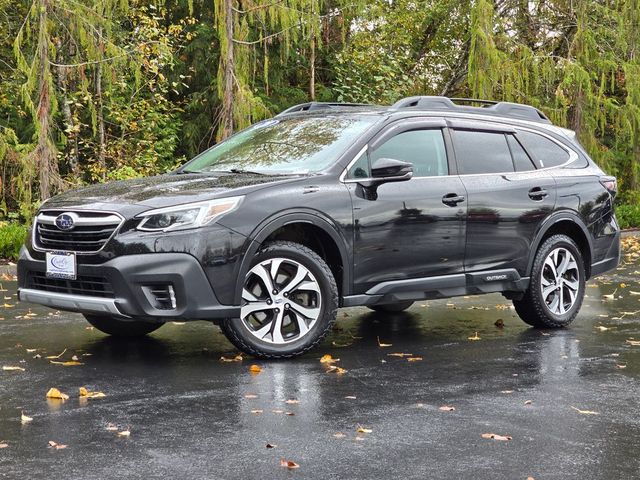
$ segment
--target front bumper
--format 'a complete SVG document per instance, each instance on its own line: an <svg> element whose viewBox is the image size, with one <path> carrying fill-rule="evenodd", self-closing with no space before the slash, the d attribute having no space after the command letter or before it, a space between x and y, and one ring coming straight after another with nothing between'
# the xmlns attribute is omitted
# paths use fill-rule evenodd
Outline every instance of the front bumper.
<svg viewBox="0 0 640 480"><path fill-rule="evenodd" d="M196 258L186 253L149 253L137 255L123 255L97 265L78 263L77 268L78 278L103 278L111 288L108 295L96 296L83 292L79 295L75 285L60 281L54 289L34 285L30 280L34 274L43 275L46 269L45 262L32 257L27 249L23 247L18 263L19 299L62 310L93 314L110 315L143 319L213 320L239 317L241 307L221 304L217 298L205 273ZM170 308L158 309L149 293L151 287L172 286L175 302ZM69 289L65 292L64 285L70 285Z"/></svg>

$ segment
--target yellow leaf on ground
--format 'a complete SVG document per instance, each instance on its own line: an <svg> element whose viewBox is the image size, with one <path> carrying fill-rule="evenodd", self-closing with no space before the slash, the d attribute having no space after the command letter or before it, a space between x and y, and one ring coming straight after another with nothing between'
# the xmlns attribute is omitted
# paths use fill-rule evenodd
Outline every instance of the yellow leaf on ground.
<svg viewBox="0 0 640 480"><path fill-rule="evenodd" d="M601 325L597 325L599 326L594 327L601 332L604 332L613 329L612 327L606 327Z"/></svg>
<svg viewBox="0 0 640 480"><path fill-rule="evenodd" d="M107 396L102 392L96 392L87 390L85 387L80 387L79 390L79 395L80 397L89 398L103 398Z"/></svg>
<svg viewBox="0 0 640 480"><path fill-rule="evenodd" d="M411 357L414 355L410 353L389 353L391 354L387 354L387 356L400 357L400 358L405 357Z"/></svg>
<svg viewBox="0 0 640 480"><path fill-rule="evenodd" d="M248 394L244 395L244 398L249 399L254 399L258 398L258 395L254 394Z"/></svg>
<svg viewBox="0 0 640 480"><path fill-rule="evenodd" d="M444 405L440 407L439 408L440 411L444 411L449 412L457 410L455 408L455 407L447 405Z"/></svg>
<svg viewBox="0 0 640 480"><path fill-rule="evenodd" d="M467 338L469 339L467 340L476 341L477 341L481 339L478 335L478 332L475 332L475 335Z"/></svg>
<svg viewBox="0 0 640 480"><path fill-rule="evenodd" d="M487 439L491 439L499 441L508 441L512 440L512 436L506 436L500 435L493 433L485 433L481 435L481 437Z"/></svg>
<svg viewBox="0 0 640 480"><path fill-rule="evenodd" d="M58 443L53 441L49 441L47 445L51 448L57 449L55 450L63 449L67 448L67 445L60 444Z"/></svg>
<svg viewBox="0 0 640 480"><path fill-rule="evenodd" d="M626 340L626 344L627 343L633 346L640 346L640 341L636 340Z"/></svg>
<svg viewBox="0 0 640 480"><path fill-rule="evenodd" d="M287 404L299 404L300 402L299 400L295 399L289 399L284 402Z"/></svg>
<svg viewBox="0 0 640 480"><path fill-rule="evenodd" d="M221 356L219 360L224 363L237 362L241 362L244 360L243 359L242 355L235 355L237 356L231 358L223 356Z"/></svg>
<svg viewBox="0 0 640 480"><path fill-rule="evenodd" d="M128 430L121 431L117 433L118 436L125 437L129 437L131 434L130 430L126 429Z"/></svg>
<svg viewBox="0 0 640 480"><path fill-rule="evenodd" d="M263 412L263 410L261 409L255 409L250 411L252 412L250 413L255 414L262 414Z"/></svg>
<svg viewBox="0 0 640 480"><path fill-rule="evenodd" d="M585 415L599 415L599 413L594 411L586 410L582 410L577 408L573 406L570 407L579 413Z"/></svg>
<svg viewBox="0 0 640 480"><path fill-rule="evenodd" d="M382 343L381 344L380 339L381 338L377 337L377 340L379 347L383 348L387 347L391 347L392 345L393 344Z"/></svg>
<svg viewBox="0 0 640 480"><path fill-rule="evenodd" d="M407 360L408 362L412 362L421 361L423 360L423 358L419 356L414 356L416 357L408 357Z"/></svg>
<svg viewBox="0 0 640 480"><path fill-rule="evenodd" d="M257 374L261 372L262 370L263 369L259 366L254 364L249 367L249 371L254 374Z"/></svg>
<svg viewBox="0 0 640 480"><path fill-rule="evenodd" d="M84 363L76 361L70 360L72 361L57 362L59 361L50 360L50 363L53 364L64 366L79 366L84 365Z"/></svg>
<svg viewBox="0 0 640 480"><path fill-rule="evenodd" d="M615 295L617 291L617 289L615 289L613 293L609 294L603 295L603 298L607 300L613 300L615 299Z"/></svg>
<svg viewBox="0 0 640 480"><path fill-rule="evenodd" d="M46 397L50 399L66 400L70 397L68 395L63 393L59 390L56 388L49 388L51 389L47 392Z"/></svg>
<svg viewBox="0 0 640 480"><path fill-rule="evenodd" d="M28 423L34 420L32 419L34 418L25 415L24 412L21 412L21 423L24 424Z"/></svg>
<svg viewBox="0 0 640 480"><path fill-rule="evenodd" d="M360 425L357 425L356 429L357 433L368 433L366 434L372 433L373 430L368 428L366 428Z"/></svg>
<svg viewBox="0 0 640 480"><path fill-rule="evenodd" d="M8 448L9 446L8 444L4 442L0 442L0 449Z"/></svg>
<svg viewBox="0 0 640 480"><path fill-rule="evenodd" d="M18 366L3 366L2 369L4 371L25 371L25 368Z"/></svg>
<svg viewBox="0 0 640 480"><path fill-rule="evenodd" d="M640 296L640 292L632 291L627 292L631 295L636 296Z"/></svg>
<svg viewBox="0 0 640 480"><path fill-rule="evenodd" d="M320 363L327 364L335 363L340 361L340 359L336 359L334 358L329 354L324 354L320 359Z"/></svg>
<svg viewBox="0 0 640 480"><path fill-rule="evenodd" d="M67 349L65 348L61 353L57 355L47 356L44 358L51 360L51 359L55 360L60 358L65 352L66 354Z"/></svg>
<svg viewBox="0 0 640 480"><path fill-rule="evenodd" d="M281 467L285 467L289 469L296 469L300 467L299 464L296 463L290 460L282 459L280 461L280 465Z"/></svg>
<svg viewBox="0 0 640 480"><path fill-rule="evenodd" d="M337 374L340 375L347 373L347 370L343 368L334 365L330 365L327 371L327 373L332 372Z"/></svg>

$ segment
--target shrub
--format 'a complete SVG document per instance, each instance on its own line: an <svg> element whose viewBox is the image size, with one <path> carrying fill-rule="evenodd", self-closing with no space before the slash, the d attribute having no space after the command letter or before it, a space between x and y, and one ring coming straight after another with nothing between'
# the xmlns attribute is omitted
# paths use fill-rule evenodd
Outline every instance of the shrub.
<svg viewBox="0 0 640 480"><path fill-rule="evenodd" d="M4 259L17 260L21 246L24 242L29 230L28 227L17 223L0 222L0 258Z"/></svg>
<svg viewBox="0 0 640 480"><path fill-rule="evenodd" d="M640 204L624 204L622 205L617 205L615 208L616 216L618 220L619 224L622 229L635 228L640 227Z"/></svg>

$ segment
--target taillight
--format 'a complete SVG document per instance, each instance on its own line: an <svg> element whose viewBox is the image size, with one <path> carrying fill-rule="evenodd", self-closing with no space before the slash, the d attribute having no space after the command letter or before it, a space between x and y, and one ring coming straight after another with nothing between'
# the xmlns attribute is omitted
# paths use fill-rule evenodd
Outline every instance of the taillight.
<svg viewBox="0 0 640 480"><path fill-rule="evenodd" d="M618 188L617 185L617 181L616 177L610 176L604 176L600 177L600 183L608 190L612 197L615 197L617 193Z"/></svg>

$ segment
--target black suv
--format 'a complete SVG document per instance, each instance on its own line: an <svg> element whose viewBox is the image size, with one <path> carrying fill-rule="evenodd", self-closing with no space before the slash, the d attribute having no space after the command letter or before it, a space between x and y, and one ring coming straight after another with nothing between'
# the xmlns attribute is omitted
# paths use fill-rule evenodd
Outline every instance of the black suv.
<svg viewBox="0 0 640 480"><path fill-rule="evenodd" d="M534 327L563 327L575 318L581 306L587 279L617 267L620 255L619 228L612 208L617 182L595 165L570 131L553 125L541 111L527 105L434 97L410 97L388 107L348 104L312 103L295 106L268 120L262 121L211 148L170 174L81 188L45 201L35 219L31 238L23 248L18 265L20 300L83 313L90 323L105 333L123 336L143 335L158 329L167 319L206 320L218 323L230 341L242 351L262 358L284 358L304 353L319 343L331 328L339 307L366 306L381 312L400 312L419 300L499 291L513 302L520 317Z"/></svg>

